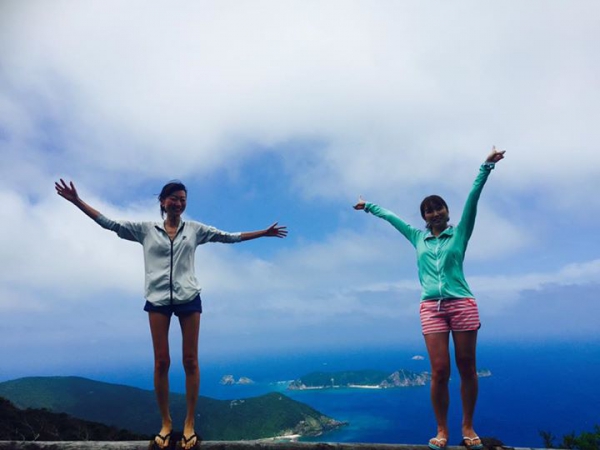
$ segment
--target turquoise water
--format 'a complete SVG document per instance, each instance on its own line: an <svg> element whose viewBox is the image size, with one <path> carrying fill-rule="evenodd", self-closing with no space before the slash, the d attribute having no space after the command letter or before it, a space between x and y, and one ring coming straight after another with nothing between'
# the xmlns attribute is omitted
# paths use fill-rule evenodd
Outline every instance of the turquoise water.
<svg viewBox="0 0 600 450"><path fill-rule="evenodd" d="M347 389L323 391L287 391L285 382L315 370L333 371L366 369L395 370L402 368L417 371L428 370L428 360L416 361L411 358L415 353L408 350L401 351L379 350L347 353L329 353L257 359L203 366L202 395L224 399L248 397L277 390L336 419L350 422L347 427L312 440L328 442L403 443L425 443L436 429L430 404L428 386L387 390ZM476 429L481 436L494 436L509 445L539 447L543 444L538 431L550 431L558 437L573 432L591 431L594 425L600 423L600 344L579 344L480 346L478 355L479 367L491 370L493 376L480 379L480 392L476 415ZM460 442L460 421L461 417L458 374L451 379L451 405L449 415L451 433L450 444ZM219 382L224 374L249 377L257 382L253 385L222 386Z"/></svg>

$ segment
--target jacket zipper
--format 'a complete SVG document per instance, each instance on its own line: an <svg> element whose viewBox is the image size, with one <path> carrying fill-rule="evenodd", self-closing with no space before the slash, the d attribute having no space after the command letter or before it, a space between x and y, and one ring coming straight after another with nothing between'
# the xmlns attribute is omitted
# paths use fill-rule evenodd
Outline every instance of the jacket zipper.
<svg viewBox="0 0 600 450"><path fill-rule="evenodd" d="M180 231L183 229L183 224L178 230L172 241L169 237L170 243L170 297L170 305L172 306L174 303L173 290L174 292L173 285L173 273L174 251L174 242L177 237L178 236Z"/></svg>
<svg viewBox="0 0 600 450"><path fill-rule="evenodd" d="M442 282L441 278L440 265L439 252L440 242L439 238L436 238L437 241L435 251L436 262L436 266L438 278L438 287L440 299L443 295L442 294Z"/></svg>
<svg viewBox="0 0 600 450"><path fill-rule="evenodd" d="M174 239L170 241L170 292L170 304L172 307L173 303L173 249Z"/></svg>

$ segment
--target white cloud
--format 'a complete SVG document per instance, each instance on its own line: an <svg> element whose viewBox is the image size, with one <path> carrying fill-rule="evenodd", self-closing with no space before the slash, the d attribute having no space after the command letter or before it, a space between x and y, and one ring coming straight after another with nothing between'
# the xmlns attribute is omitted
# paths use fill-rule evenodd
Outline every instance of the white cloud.
<svg viewBox="0 0 600 450"><path fill-rule="evenodd" d="M123 245L115 236L105 232L96 224L71 205L56 195L47 195L36 203L8 191L2 191L0 199L5 206L0 213L0 243L6 263L0 276L0 280L8 285L27 286L39 295L51 293L60 301L66 300L77 301L83 296L114 289L127 293L138 292L143 285L143 270L140 247L132 243ZM118 211L91 197L90 202L106 213L116 215ZM47 189L52 193L52 184ZM130 214L135 218L140 215Z"/></svg>
<svg viewBox="0 0 600 450"><path fill-rule="evenodd" d="M550 184L548 191L566 210L597 176L600 165L593 143L597 141L598 92L593 85L600 69L590 44L599 33L593 19L599 5L581 0L568 5L536 1L526 5L483 5L472 1L459 8L435 1L412 5L380 1L378 8L367 2L260 2L251 4L182 2L179 8L140 4L59 2L51 7L40 4L5 7L2 53L10 87L42 97L64 139L61 143L68 157L110 171L130 172L133 166L140 175L163 176L180 166L187 172L207 172L257 149L248 142L272 149L292 139L317 139L323 142L314 171L292 175L309 195L339 195L357 187L378 190L409 189L442 176L449 187L463 182L494 143L509 150L505 177L516 192ZM573 180L585 180L578 187Z"/></svg>
<svg viewBox="0 0 600 450"><path fill-rule="evenodd" d="M542 272L535 272L512 276L502 275L476 276L469 279L470 286L487 302L486 307L492 314L501 313L518 305L524 306L526 302L522 301L528 296L528 292L540 292L544 290L550 290L572 286L577 287L592 287L597 284L600 274L600 260L592 260L584 262L568 264L556 271Z"/></svg>
<svg viewBox="0 0 600 450"><path fill-rule="evenodd" d="M537 271L513 269L551 237L555 243L569 234L584 236L579 225L598 223L600 154L597 150L600 95L596 85L600 69L597 53L599 4L594 1L534 1L518 4L426 1L412 4L392 1L178 2L177 6L135 2L0 2L0 258L0 311L32 322L31 342L59 343L93 330L133 334L134 342L143 339L126 324L141 309L143 281L141 248L107 233L53 193L52 184L58 175L81 183L82 196L112 218L155 220L156 203L137 200L135 188L160 178L209 177L222 170L241 171L263 151L281 155L290 208L302 201L324 214L344 205L332 227L292 238L267 257L251 246L204 246L198 251L198 276L206 294L208 340L227 332L234 339L247 332L260 344L264 332L280 337L297 328L316 339L323 324L352 338L351 328L381 322L378 333L393 329L392 321L414 324L418 295L414 250L389 225L348 209L358 194L390 208L416 227L422 224L417 205L423 196L436 192L446 197L456 220L480 163L494 144L508 152L486 185L467 259L481 274L467 279L490 314L502 314L521 303L525 292L569 285L588 286L598 275L597 261L575 257L568 247L557 249L556 267ZM75 305L90 309L101 325L58 319L57 328L47 328L47 311L65 314ZM564 223L573 217L573 230L554 226L556 216ZM57 331L72 325L72 337ZM497 270L489 269L495 259L501 262Z"/></svg>
<svg viewBox="0 0 600 450"><path fill-rule="evenodd" d="M418 290L413 249L392 230L389 234L374 232L381 224L372 220L365 233L342 231L294 248L284 247L267 261L255 255L246 244L202 246L198 251L198 275L204 290L205 313L202 335L209 354L221 351L235 352L246 346L250 349L279 348L285 343L305 348L325 339L328 345L349 345L354 338L365 344L388 341L390 334L402 329L402 339L418 339ZM121 338L130 343L121 349L137 361L148 336L143 313L141 248L103 230L65 201L52 195L33 204L3 192L2 204L24 223L23 233L45 237L41 240L2 240L3 250L18 256L3 270L0 309L14 319L11 329L27 318L28 340L4 341L7 352L15 345L34 353L42 341L42 349L60 348L72 341L79 342L76 352L84 351L84 343L111 347ZM531 292L571 285L586 287L599 278L600 261L569 264L555 271L508 275L502 271L485 276L469 276L469 282L479 299L484 315L500 318L523 306ZM144 219L156 216L155 205L142 205L119 209L87 193L81 195L110 216ZM498 252L497 244L472 250L482 258L488 252ZM10 236L5 214L0 222L0 236Z"/></svg>

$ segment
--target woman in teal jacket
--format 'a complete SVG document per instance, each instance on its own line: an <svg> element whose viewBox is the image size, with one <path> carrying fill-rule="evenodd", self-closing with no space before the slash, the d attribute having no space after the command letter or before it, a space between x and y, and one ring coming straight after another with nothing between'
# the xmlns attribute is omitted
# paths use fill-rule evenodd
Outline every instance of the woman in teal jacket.
<svg viewBox="0 0 600 450"><path fill-rule="evenodd" d="M409 240L416 250L419 279L422 289L420 311L421 324L431 364L431 398L437 423L437 435L429 441L429 447L434 450L446 449L448 438L447 416L449 401L448 383L450 374L449 336L451 332L454 343L456 363L461 377L461 393L463 410L462 433L464 445L469 449L476 450L484 448L473 427L473 417L478 391L478 381L476 369L476 349L477 331L480 326L477 304L464 276L463 263L466 249L474 227L478 200L484 185L495 164L504 158L504 151L497 151L495 146L481 168L467 199L460 222L454 227L448 224L449 216L447 204L441 197L434 195L424 198L420 207L422 217L426 223L426 231L412 227L391 212L375 204L366 202L361 197L354 208L370 213L387 221Z"/></svg>

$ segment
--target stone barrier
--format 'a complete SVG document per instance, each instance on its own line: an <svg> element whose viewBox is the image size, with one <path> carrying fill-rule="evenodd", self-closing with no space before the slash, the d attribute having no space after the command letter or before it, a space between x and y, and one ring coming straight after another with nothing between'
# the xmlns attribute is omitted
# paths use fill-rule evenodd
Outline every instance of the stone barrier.
<svg viewBox="0 0 600 450"><path fill-rule="evenodd" d="M200 450L429 450L426 445L391 444L338 443L277 442L252 441L205 441L200 444ZM10 441L0 441L0 450L134 450L148 450L149 445L147 441L64 441L47 442L29 441L18 442ZM486 450L542 450L542 449L506 447L486 446ZM461 446L448 446L447 450L466 450ZM175 450L177 447L173 445L171 449Z"/></svg>

